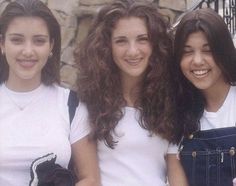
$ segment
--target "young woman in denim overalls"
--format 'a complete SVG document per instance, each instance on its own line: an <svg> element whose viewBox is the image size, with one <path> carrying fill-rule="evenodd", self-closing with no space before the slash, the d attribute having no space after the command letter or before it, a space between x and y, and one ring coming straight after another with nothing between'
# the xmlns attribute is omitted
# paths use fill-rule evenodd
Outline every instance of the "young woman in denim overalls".
<svg viewBox="0 0 236 186"><path fill-rule="evenodd" d="M236 116L236 51L231 36L225 23L221 16L211 9L207 8L205 9L197 10L187 13L182 19L176 31L174 43L175 57L176 63L173 65L178 86L177 100L178 110L178 121L184 132L184 136L179 148L180 152L180 159L183 164L190 186L233 186L232 180L236 175Z"/></svg>

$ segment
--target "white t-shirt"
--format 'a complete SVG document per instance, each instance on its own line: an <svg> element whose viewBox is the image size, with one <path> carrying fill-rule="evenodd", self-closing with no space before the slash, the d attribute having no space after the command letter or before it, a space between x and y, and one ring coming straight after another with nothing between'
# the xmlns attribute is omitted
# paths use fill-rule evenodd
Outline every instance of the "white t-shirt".
<svg viewBox="0 0 236 186"><path fill-rule="evenodd" d="M116 134L120 137L114 137L118 142L114 150L106 146L103 141L98 141L98 149L99 163L101 175L102 186L166 186L166 164L165 157L167 153L177 153L177 147L168 143L168 141L163 139L159 136L154 135L150 136L149 132L141 127L138 123L139 112L134 108L128 107L124 108L125 115L119 122L115 130Z"/></svg>
<svg viewBox="0 0 236 186"><path fill-rule="evenodd" d="M217 112L207 112L205 109L203 115L200 121L201 130L207 130L217 128L229 127L236 126L236 86L231 86L226 98L223 104Z"/></svg>
<svg viewBox="0 0 236 186"><path fill-rule="evenodd" d="M6 87L3 83L0 87L0 186L25 186L29 185L30 177L30 168L31 164L34 160L50 153L53 153L57 156L56 163L59 164L63 167L67 167L71 154L71 144L81 139L89 133L87 118L88 113L85 107L81 102L76 110L76 114L72 124L70 124L67 104L69 92L70 91L55 85L51 86L42 85L33 91L24 93L14 92L6 88Z"/></svg>

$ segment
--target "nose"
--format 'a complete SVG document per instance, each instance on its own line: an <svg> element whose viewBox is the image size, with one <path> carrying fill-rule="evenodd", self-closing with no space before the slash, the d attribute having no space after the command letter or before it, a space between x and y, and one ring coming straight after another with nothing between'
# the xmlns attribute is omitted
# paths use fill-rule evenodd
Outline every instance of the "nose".
<svg viewBox="0 0 236 186"><path fill-rule="evenodd" d="M139 51L138 46L135 42L131 42L131 44L130 42L127 50L127 55L130 57L134 57L138 55Z"/></svg>
<svg viewBox="0 0 236 186"><path fill-rule="evenodd" d="M193 59L193 63L196 65L202 65L204 62L204 57L202 53L200 52L196 52L195 54L194 52Z"/></svg>
<svg viewBox="0 0 236 186"><path fill-rule="evenodd" d="M22 54L27 57L31 57L33 54L33 49L34 51L33 46L31 43L32 42L26 42L22 51Z"/></svg>

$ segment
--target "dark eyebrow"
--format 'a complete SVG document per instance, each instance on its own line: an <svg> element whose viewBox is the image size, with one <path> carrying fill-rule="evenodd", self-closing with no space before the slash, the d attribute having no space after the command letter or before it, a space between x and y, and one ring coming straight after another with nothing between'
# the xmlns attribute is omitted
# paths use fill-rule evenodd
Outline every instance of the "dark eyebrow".
<svg viewBox="0 0 236 186"><path fill-rule="evenodd" d="M23 35L18 33L11 33L6 35L13 36L18 36L23 37Z"/></svg>
<svg viewBox="0 0 236 186"><path fill-rule="evenodd" d="M207 43L205 43L205 45L204 43L202 47L209 47L211 46ZM184 45L184 48L192 48L192 46L188 45Z"/></svg>
<svg viewBox="0 0 236 186"><path fill-rule="evenodd" d="M117 37L112 38L116 40L117 39L126 39L126 37L124 36L115 36Z"/></svg>
<svg viewBox="0 0 236 186"><path fill-rule="evenodd" d="M34 37L40 37L49 38L49 36L47 35L34 35Z"/></svg>
<svg viewBox="0 0 236 186"><path fill-rule="evenodd" d="M184 48L192 48L192 47L188 45L184 45Z"/></svg>
<svg viewBox="0 0 236 186"><path fill-rule="evenodd" d="M138 35L137 37L148 37L148 34L140 34L142 35Z"/></svg>
<svg viewBox="0 0 236 186"><path fill-rule="evenodd" d="M24 37L24 35L19 33L11 33L7 35L11 36L15 36ZM34 37L43 37L47 38L50 36L46 35L42 35L38 34L40 35L34 35Z"/></svg>
<svg viewBox="0 0 236 186"><path fill-rule="evenodd" d="M117 39L126 39L126 36L115 36L117 37L112 38L116 40ZM138 38L143 37L148 37L148 34L141 34L137 36Z"/></svg>

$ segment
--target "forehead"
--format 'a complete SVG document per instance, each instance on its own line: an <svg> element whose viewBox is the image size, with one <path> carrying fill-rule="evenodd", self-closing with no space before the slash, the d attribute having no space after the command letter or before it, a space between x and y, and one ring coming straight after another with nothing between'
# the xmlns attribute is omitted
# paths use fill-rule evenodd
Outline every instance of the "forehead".
<svg viewBox="0 0 236 186"><path fill-rule="evenodd" d="M49 34L48 27L46 23L42 18L38 17L27 17L24 16L20 17L16 17L11 20L8 25L6 32L6 34L14 33L23 34L44 34L48 35Z"/></svg>
<svg viewBox="0 0 236 186"><path fill-rule="evenodd" d="M196 31L198 32L194 32L189 34L185 43L186 45L190 45L199 44L199 45L203 44L207 44L208 42L207 38L205 33L201 31Z"/></svg>
<svg viewBox="0 0 236 186"><path fill-rule="evenodd" d="M113 36L124 35L130 35L143 34L147 34L148 31L147 28L145 21L143 19L136 17L124 17L126 18L122 18L117 21L113 29L112 34Z"/></svg>

